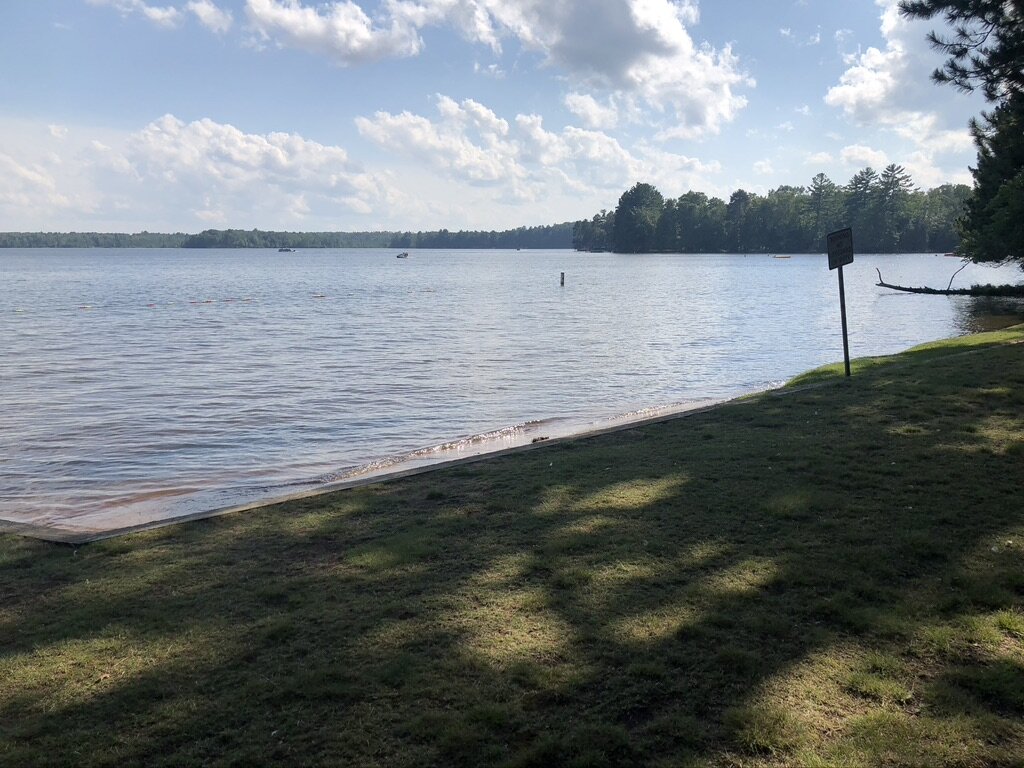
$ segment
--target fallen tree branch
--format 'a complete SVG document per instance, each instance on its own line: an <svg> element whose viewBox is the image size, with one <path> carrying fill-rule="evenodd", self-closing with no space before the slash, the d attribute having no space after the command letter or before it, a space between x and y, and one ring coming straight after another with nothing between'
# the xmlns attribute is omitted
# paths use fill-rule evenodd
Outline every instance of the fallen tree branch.
<svg viewBox="0 0 1024 768"><path fill-rule="evenodd" d="M893 290L917 294L936 295L957 295L995 297L1024 297L1024 285L1004 285L1000 286L986 285L977 285L964 289L937 289L929 287L908 287L891 284L884 282L879 268L875 267L880 281L876 285Z"/></svg>
<svg viewBox="0 0 1024 768"><path fill-rule="evenodd" d="M934 295L971 295L971 289L938 289L927 287L908 287L891 284L884 282L880 269L876 267L879 278L878 286L900 291L912 293Z"/></svg>

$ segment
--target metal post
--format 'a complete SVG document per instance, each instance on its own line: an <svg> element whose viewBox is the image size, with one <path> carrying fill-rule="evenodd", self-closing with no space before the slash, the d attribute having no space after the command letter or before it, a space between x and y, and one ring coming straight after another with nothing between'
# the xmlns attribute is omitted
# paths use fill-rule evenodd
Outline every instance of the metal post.
<svg viewBox="0 0 1024 768"><path fill-rule="evenodd" d="M851 374L848 339L847 323L843 271L842 264L838 268L838 274L841 314L842 331L844 352L845 374L848 378Z"/></svg>

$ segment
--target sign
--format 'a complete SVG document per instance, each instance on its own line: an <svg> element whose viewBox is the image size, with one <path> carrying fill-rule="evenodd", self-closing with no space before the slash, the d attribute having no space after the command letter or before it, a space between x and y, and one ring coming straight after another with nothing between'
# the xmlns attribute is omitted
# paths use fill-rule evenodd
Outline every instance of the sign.
<svg viewBox="0 0 1024 768"><path fill-rule="evenodd" d="M848 378L851 374L846 311L843 266L852 263L854 259L852 229L847 228L827 234L827 247L829 266L830 271L838 268L838 278L845 370L845 374Z"/></svg>
<svg viewBox="0 0 1024 768"><path fill-rule="evenodd" d="M854 261L853 240L851 227L827 234L827 246L829 269L833 270L846 264L850 264Z"/></svg>

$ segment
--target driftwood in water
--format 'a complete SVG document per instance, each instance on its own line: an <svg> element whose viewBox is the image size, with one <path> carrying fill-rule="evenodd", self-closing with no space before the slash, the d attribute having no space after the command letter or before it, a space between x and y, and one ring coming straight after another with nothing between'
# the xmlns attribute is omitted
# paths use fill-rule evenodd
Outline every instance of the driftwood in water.
<svg viewBox="0 0 1024 768"><path fill-rule="evenodd" d="M944 290L927 287L908 287L891 284L884 282L880 270L876 267L879 278L878 286L900 291L920 294L939 295L971 295L972 289L954 289L948 288Z"/></svg>
<svg viewBox="0 0 1024 768"><path fill-rule="evenodd" d="M984 285L978 285L963 289L937 289L929 287L908 287L885 283L879 270L876 266L879 279L878 286L909 293L933 295L957 295L995 297L1005 296L1012 297L1019 297L1024 296L1024 286L1018 285L1004 285L1000 286ZM951 277L949 285L951 286L953 278L960 270Z"/></svg>

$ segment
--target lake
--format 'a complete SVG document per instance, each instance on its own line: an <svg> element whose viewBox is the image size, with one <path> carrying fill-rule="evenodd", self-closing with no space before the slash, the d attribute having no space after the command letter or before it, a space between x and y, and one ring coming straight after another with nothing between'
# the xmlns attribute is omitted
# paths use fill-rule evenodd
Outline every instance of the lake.
<svg viewBox="0 0 1024 768"><path fill-rule="evenodd" d="M253 251L249 250L0 250L0 388L0 519L75 530L118 528L276 496L365 473L490 450L696 405L778 385L799 372L842 358L836 273L828 270L825 256L651 255L580 254L569 251L411 251L408 259L396 259L394 250ZM852 357L892 353L918 343L996 326L1021 317L1021 302L901 294L874 286L877 266L888 283L945 287L959 260L932 255L859 255L845 273ZM1020 269L968 266L953 284L1020 282Z"/></svg>

